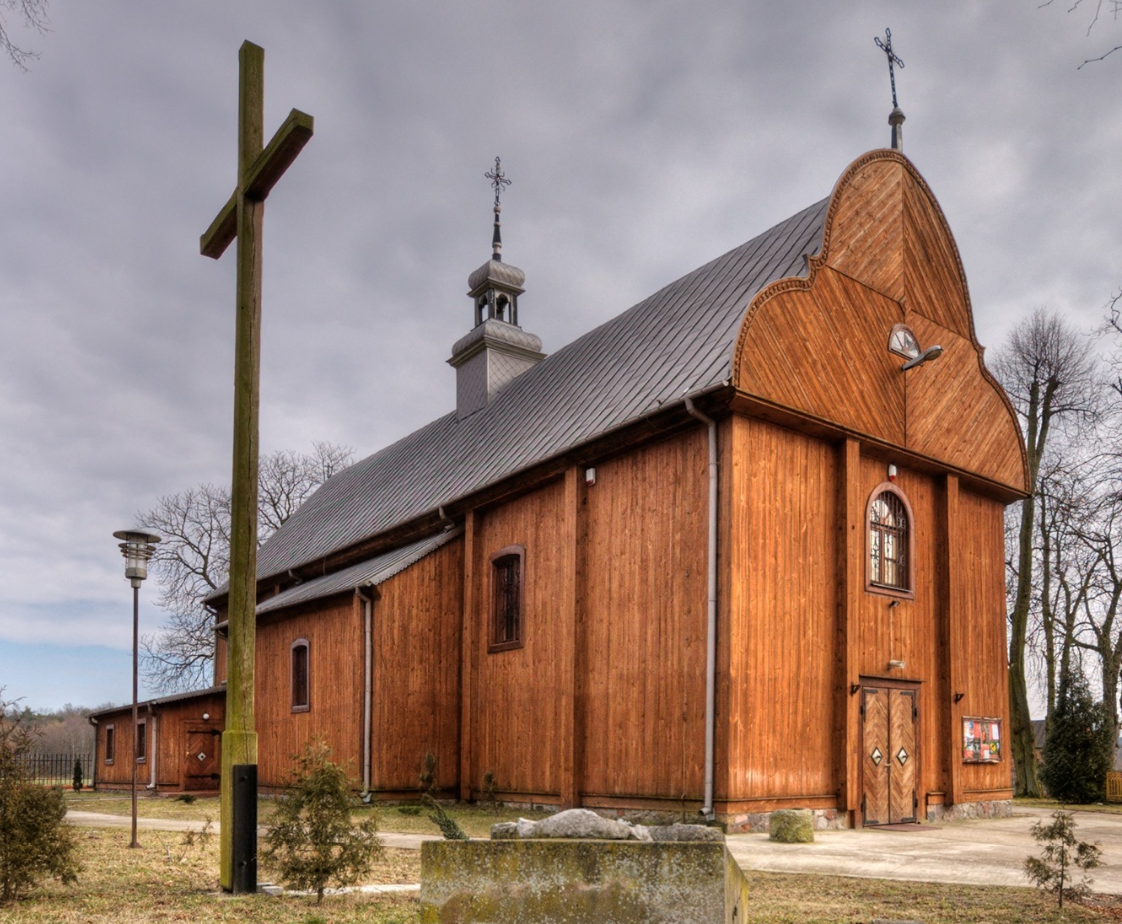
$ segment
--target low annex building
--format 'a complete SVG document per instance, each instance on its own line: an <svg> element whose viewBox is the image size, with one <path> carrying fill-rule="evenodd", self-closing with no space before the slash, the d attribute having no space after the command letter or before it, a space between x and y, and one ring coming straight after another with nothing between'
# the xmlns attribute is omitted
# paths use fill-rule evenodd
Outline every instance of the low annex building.
<svg viewBox="0 0 1122 924"><path fill-rule="evenodd" d="M137 763L137 784L139 789L157 793L218 791L220 769L220 736L224 726L225 686L216 686L204 690L175 694L138 703L137 737L132 736L132 705L92 712L87 717L95 729L94 767L92 774L93 788L101 790L132 789L132 761Z"/></svg>
<svg viewBox="0 0 1122 924"><path fill-rule="evenodd" d="M485 795L516 803L712 813L736 827L755 823L775 808L806 807L837 824L892 824L952 813L992 812L1010 798L1002 509L1026 493L1025 457L1013 409L982 361L962 265L949 227L928 185L901 152L868 152L844 170L831 195L682 278L549 356L522 326L524 275L495 252L469 279L473 328L453 347L457 408L330 479L259 551L256 698L260 783L282 786L294 755L311 736L324 736L364 790L386 797L413 795L429 754L439 790L466 800ZM219 640L216 680L224 680L224 648Z"/></svg>

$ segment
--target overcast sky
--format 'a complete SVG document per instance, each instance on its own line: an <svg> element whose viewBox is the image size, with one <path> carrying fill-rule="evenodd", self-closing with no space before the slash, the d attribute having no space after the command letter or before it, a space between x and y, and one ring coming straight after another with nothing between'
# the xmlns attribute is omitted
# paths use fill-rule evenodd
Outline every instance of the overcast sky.
<svg viewBox="0 0 1122 924"><path fill-rule="evenodd" d="M315 116L315 136L274 190L265 211L261 450L309 450L313 439L348 444L364 457L454 406L450 345L472 326L466 276L489 256L491 190L483 176L499 154L512 185L503 198L505 257L528 275L519 320L552 351L671 281L827 194L848 163L867 150L888 145L891 96L885 59L872 42L888 26L905 68L896 75L907 154L929 182L955 233L970 285L979 340L993 349L1034 306L1049 306L1090 328L1120 284L1122 54L1076 69L1122 40L1122 24L1103 20L1088 34L1089 16L1032 0L920 3L862 0L797 3L568 0L561 2L214 0L176 3L50 0L51 32L41 37L8 21L13 40L42 52L26 74L0 60L0 439L0 686L38 708L130 701L131 596L113 534L167 493L229 478L232 410L234 250L216 262L198 255L198 239L235 186L237 53L244 38L265 47L265 133L269 138L293 106ZM156 631L161 619L152 582L142 588L141 632Z"/></svg>

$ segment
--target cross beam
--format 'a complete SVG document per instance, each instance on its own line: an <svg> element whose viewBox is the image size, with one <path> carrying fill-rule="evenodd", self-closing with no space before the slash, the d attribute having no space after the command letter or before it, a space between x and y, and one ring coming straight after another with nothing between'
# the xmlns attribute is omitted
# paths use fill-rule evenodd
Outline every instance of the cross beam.
<svg viewBox="0 0 1122 924"><path fill-rule="evenodd" d="M313 118L294 109L266 147L263 143L264 49L246 40L239 51L238 179L236 189L200 240L200 253L217 260L236 237L237 241L237 277L233 458L231 510L225 731L222 736L220 883L228 892L256 891L256 783L257 741L254 712L254 683L258 472L258 428L262 243L264 200L313 134Z"/></svg>

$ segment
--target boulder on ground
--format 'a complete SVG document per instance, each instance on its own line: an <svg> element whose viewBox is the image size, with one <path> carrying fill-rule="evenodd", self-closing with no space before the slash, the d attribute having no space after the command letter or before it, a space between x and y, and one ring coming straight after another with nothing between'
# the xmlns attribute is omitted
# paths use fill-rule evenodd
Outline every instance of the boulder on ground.
<svg viewBox="0 0 1122 924"><path fill-rule="evenodd" d="M770 839L785 843L808 843L814 841L813 815L811 811L806 809L788 809L773 811L770 816L769 823L769 835Z"/></svg>

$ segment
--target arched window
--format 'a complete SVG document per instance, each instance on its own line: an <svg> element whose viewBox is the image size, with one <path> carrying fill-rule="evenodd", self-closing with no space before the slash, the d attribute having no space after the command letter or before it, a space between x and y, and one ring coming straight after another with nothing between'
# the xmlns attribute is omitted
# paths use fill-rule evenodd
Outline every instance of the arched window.
<svg viewBox="0 0 1122 924"><path fill-rule="evenodd" d="M522 629L524 548L520 546L509 546L492 556L492 607L491 636L488 650L492 652L523 647Z"/></svg>
<svg viewBox="0 0 1122 924"><path fill-rule="evenodd" d="M874 489L868 508L868 584L870 590L910 596L912 591L912 519L910 507L904 495L893 484L885 483Z"/></svg>
<svg viewBox="0 0 1122 924"><path fill-rule="evenodd" d="M293 712L308 711L310 707L310 671L309 644L306 639L299 639L291 645L291 707Z"/></svg>

